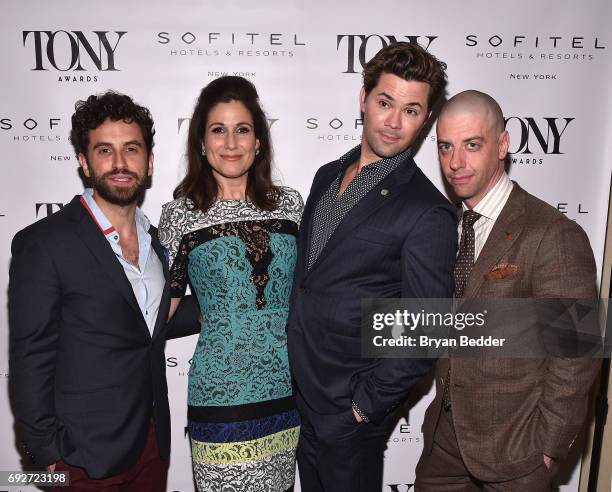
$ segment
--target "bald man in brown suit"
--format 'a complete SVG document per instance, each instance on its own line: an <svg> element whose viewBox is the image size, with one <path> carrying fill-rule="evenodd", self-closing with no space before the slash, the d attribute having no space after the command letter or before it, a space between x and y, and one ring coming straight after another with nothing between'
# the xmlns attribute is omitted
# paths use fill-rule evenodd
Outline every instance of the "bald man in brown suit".
<svg viewBox="0 0 612 492"><path fill-rule="evenodd" d="M550 489L557 461L564 458L584 423L589 390L600 365L591 359L531 358L516 359L460 358L451 356L436 363L436 396L426 413L423 426L424 450L417 467L415 488L418 492L501 491L541 492ZM508 178L504 167L509 141L500 107L492 97L477 91L465 91L451 98L444 107L437 123L439 158L443 174L462 202L462 219L459 226L461 241L455 272L455 296L468 298L596 298L596 268L588 238L579 226L552 207L528 193Z"/></svg>

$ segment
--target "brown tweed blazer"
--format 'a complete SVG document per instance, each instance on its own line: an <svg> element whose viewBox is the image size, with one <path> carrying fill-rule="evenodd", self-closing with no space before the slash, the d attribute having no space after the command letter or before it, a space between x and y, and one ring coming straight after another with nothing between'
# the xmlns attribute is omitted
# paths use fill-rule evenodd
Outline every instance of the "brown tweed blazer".
<svg viewBox="0 0 612 492"><path fill-rule="evenodd" d="M436 362L436 396L426 413L423 426L424 440L424 453L430 453L435 429L440 415L443 383L450 365L452 374L450 388L453 419L460 451L468 470L478 479L485 481L509 480L528 473L542 463L543 453L557 459L565 457L585 419L590 388L601 364L591 359L550 358L532 359L459 358L450 356ZM465 298L596 298L596 266L587 236L578 225L549 205L526 192L515 183L513 189L476 262L465 289ZM498 274L500 264L505 272Z"/></svg>

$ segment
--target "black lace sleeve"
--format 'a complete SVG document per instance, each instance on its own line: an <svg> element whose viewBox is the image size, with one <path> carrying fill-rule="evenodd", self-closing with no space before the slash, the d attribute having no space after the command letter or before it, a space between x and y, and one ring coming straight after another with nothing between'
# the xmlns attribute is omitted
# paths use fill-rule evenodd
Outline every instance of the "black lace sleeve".
<svg viewBox="0 0 612 492"><path fill-rule="evenodd" d="M172 297L182 297L185 293L188 281L187 274L187 257L188 251L183 240L182 236L186 221L186 213L184 202L180 200L174 200L174 201L163 205L158 230L161 244L168 250L168 261L170 270L171 294Z"/></svg>
<svg viewBox="0 0 612 492"><path fill-rule="evenodd" d="M185 293L188 282L187 263L188 265L188 255L191 248L188 247L189 239L189 235L185 235L179 245L179 247L173 262L170 268L170 284L171 298L182 297Z"/></svg>

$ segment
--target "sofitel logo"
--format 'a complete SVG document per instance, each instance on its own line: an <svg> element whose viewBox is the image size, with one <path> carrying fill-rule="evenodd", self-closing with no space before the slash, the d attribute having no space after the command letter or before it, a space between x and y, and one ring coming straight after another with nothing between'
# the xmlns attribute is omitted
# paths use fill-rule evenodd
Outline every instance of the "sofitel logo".
<svg viewBox="0 0 612 492"><path fill-rule="evenodd" d="M181 365L181 368L178 369L177 375L181 377L188 376L188 370L192 363L192 359L187 360L187 365L185 368L184 361ZM166 367L171 368L177 368L179 365L179 358L175 356L171 356L166 358Z"/></svg>
<svg viewBox="0 0 612 492"><path fill-rule="evenodd" d="M39 122L31 117L27 117L19 124L27 129L31 131L35 129L39 126ZM11 118L0 118L0 130L9 130L13 129L16 124ZM51 130L60 123L60 118L49 118L48 121L49 129Z"/></svg>
<svg viewBox="0 0 612 492"><path fill-rule="evenodd" d="M34 66L33 71L45 71L51 68L63 72L72 70L77 71L87 71L86 66L91 63L98 71L117 71L115 54L118 44L127 31L94 31L89 35L90 39L81 31L73 31L59 30L57 31L23 31L23 46L30 41L34 48Z"/></svg>
<svg viewBox="0 0 612 492"><path fill-rule="evenodd" d="M310 117L306 118L306 128L309 130L318 130L317 139L322 141L333 142L341 141L352 142L356 144L361 140L361 130L363 126L363 120L360 118L351 118L330 115L325 117Z"/></svg>
<svg viewBox="0 0 612 492"><path fill-rule="evenodd" d="M465 38L465 46L476 49L476 57L482 59L515 60L554 61L585 61L594 60L597 54L606 49L604 42L598 37L547 35L526 36L521 34L517 35L507 35L493 34L487 35L467 34Z"/></svg>
<svg viewBox="0 0 612 492"><path fill-rule="evenodd" d="M297 47L306 46L306 42L302 41L296 33L291 34L283 33L239 32L220 32L194 33L189 31L176 33L167 31L159 31L157 35L157 43L161 45L169 45L169 54L173 56L186 57L192 56L205 57L269 57L274 58L283 57L290 58L295 56Z"/></svg>
<svg viewBox="0 0 612 492"><path fill-rule="evenodd" d="M585 49L589 48L598 49L605 49L606 47L598 37L590 38L586 38L582 36L536 36L530 37L523 35L516 35L503 37L497 34L486 37L480 40L477 34L470 34L465 37L465 46L476 47L480 42L493 48L497 48L503 45L514 48L522 46L545 49Z"/></svg>
<svg viewBox="0 0 612 492"><path fill-rule="evenodd" d="M0 116L0 136L7 135L12 138L14 142L57 142L62 140L61 136L55 132L59 132L60 118L48 117L25 116L13 118Z"/></svg>
<svg viewBox="0 0 612 492"><path fill-rule="evenodd" d="M411 35L399 36L399 38L395 35L384 35L372 34L368 35L362 34L339 34L337 37L337 50L340 50L341 43L345 40L347 59L346 69L343 73L359 73L371 56L390 44L394 44L400 41L406 41L421 44L427 51L432 43L439 36L424 35ZM357 60L359 64L358 72L355 70ZM370 50L368 53L368 46L370 43Z"/></svg>

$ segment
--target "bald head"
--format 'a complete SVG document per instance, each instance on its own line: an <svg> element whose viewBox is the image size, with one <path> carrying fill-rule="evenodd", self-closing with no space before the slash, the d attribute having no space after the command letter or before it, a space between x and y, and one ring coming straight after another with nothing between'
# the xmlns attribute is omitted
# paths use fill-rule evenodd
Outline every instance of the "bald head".
<svg viewBox="0 0 612 492"><path fill-rule="evenodd" d="M438 154L443 173L459 198L472 210L499 181L504 173L504 160L507 154L509 139L508 133L504 128L504 119L500 106L491 96L475 90L468 90L455 95L445 104L437 121Z"/></svg>
<svg viewBox="0 0 612 492"><path fill-rule="evenodd" d="M502 111L497 101L488 94L475 90L467 90L457 94L448 100L440 113L439 120L446 117L452 117L464 114L471 114L484 118L487 122L490 129L496 134L501 134L504 130L504 119Z"/></svg>

